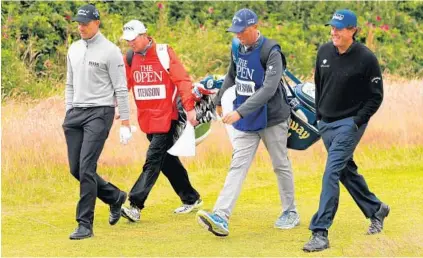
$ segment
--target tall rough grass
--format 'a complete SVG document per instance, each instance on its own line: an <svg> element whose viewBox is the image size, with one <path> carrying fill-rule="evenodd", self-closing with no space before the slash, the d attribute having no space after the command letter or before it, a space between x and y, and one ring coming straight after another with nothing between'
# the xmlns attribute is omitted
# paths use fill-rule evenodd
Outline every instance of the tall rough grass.
<svg viewBox="0 0 423 258"><path fill-rule="evenodd" d="M18 184L23 181L48 177L48 173L42 175L33 175L28 172L35 168L48 171L53 167L67 167L67 161L66 146L62 128L64 113L63 96L57 96L34 103L27 103L7 102L2 108L2 168L3 184ZM368 128L360 144L360 148L381 149L387 150L401 146L423 146L423 120L420 113L423 108L423 82L419 80L408 80L392 77L385 80L385 95L383 103L379 110L371 120ZM119 144L118 134L119 122L115 121L99 161L99 173L104 167L112 168L137 166L140 170L144 161L148 142L144 134L139 131L135 133L130 143L126 146ZM222 124L215 122L210 136L197 149L197 156L193 158L183 158L184 163L193 171L202 171L211 169L226 172L230 161L231 147ZM290 151L290 157L295 167L302 171L314 171L318 167L322 167L322 162L325 152L323 144L319 142L305 151ZM258 166L268 166L269 159L264 147L260 146L256 160ZM136 125L136 108L131 97L131 122ZM69 178L68 171L63 171L63 178Z"/></svg>

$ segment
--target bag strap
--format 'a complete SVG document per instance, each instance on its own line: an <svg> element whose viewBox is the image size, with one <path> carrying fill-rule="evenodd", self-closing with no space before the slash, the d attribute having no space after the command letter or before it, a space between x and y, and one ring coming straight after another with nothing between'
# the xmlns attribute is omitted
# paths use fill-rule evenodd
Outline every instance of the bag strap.
<svg viewBox="0 0 423 258"><path fill-rule="evenodd" d="M240 44L240 41L236 38L234 37L232 40L232 58L235 65L236 66L238 58L238 52Z"/></svg>
<svg viewBox="0 0 423 258"><path fill-rule="evenodd" d="M168 45L166 44L157 44L156 47L156 53L158 57L161 64L165 70L169 73L170 63L170 59L168 51Z"/></svg>
<svg viewBox="0 0 423 258"><path fill-rule="evenodd" d="M296 95L293 89L289 83L288 82L285 76L286 76L292 80L295 84L299 84L303 83L288 70L286 68L282 76L281 80L283 88L288 88L288 89L293 97L294 97L295 99ZM285 99L288 103L288 99L286 95L285 94ZM286 86L286 87L284 86L285 84Z"/></svg>
<svg viewBox="0 0 423 258"><path fill-rule="evenodd" d="M156 44L156 53L162 66L165 70L168 74L169 73L170 63L170 57L168 51L168 45L166 44ZM172 98L172 102L173 104L177 94L177 88L175 87Z"/></svg>
<svg viewBox="0 0 423 258"><path fill-rule="evenodd" d="M281 79L282 83L287 86L285 87L288 88L288 89L293 97L294 96L295 96L294 92L292 88L286 79L284 75L284 73ZM285 74L287 71L288 70L285 70ZM296 81L293 82L297 83Z"/></svg>
<svg viewBox="0 0 423 258"><path fill-rule="evenodd" d="M275 49L280 53L282 60L283 68L285 71L287 64L287 62L284 54L283 54L280 46L275 40L266 38L265 42L264 42L260 52L260 60L263 68L266 68L267 61L269 57L271 51Z"/></svg>
<svg viewBox="0 0 423 258"><path fill-rule="evenodd" d="M129 67L131 67L134 54L134 51L131 49L127 51L126 54L126 61Z"/></svg>

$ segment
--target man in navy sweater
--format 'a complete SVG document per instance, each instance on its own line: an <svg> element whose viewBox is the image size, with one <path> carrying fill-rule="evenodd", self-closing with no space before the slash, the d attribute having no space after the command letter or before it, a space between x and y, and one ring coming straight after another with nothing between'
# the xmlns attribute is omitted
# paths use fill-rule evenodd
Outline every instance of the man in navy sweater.
<svg viewBox="0 0 423 258"><path fill-rule="evenodd" d="M315 67L316 100L318 127L328 154L326 166L323 177L322 189L318 211L312 218L309 228L312 232L312 236L309 242L304 245L303 250L307 252L320 251L329 248L328 231L333 222L338 206L340 192L339 187L339 180L344 185L365 216L372 222L366 234L373 234L380 233L383 228L383 223L390 210L389 206L381 202L369 189L363 176L358 174L357 167L353 159L353 154L367 126L369 120L375 113L381 105L383 97L383 83L379 64L374 54L364 45L355 41L355 36L358 32L356 15L351 10L339 10L334 13L331 21L325 25L330 25L332 41L321 46L318 51Z"/></svg>

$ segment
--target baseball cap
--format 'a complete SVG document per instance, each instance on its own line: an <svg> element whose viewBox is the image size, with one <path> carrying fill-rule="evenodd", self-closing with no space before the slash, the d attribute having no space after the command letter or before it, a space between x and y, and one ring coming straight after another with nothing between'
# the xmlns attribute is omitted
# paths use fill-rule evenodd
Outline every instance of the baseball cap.
<svg viewBox="0 0 423 258"><path fill-rule="evenodd" d="M346 9L342 9L344 10L338 10L334 13L332 18L329 22L325 24L326 26L330 25L335 27L339 29L342 29L348 27L356 27L357 25L357 18L354 12L351 11Z"/></svg>
<svg viewBox="0 0 423 258"><path fill-rule="evenodd" d="M143 34L147 32L147 30L144 24L138 20L132 20L130 21L124 25L123 30L123 34L121 38L122 39L130 41L134 40L139 34Z"/></svg>
<svg viewBox="0 0 423 258"><path fill-rule="evenodd" d="M74 16L72 20L78 22L87 23L93 20L98 20L100 19L100 15L98 10L97 9L94 5L89 4L83 6L78 9L76 16Z"/></svg>
<svg viewBox="0 0 423 258"><path fill-rule="evenodd" d="M251 25L257 24L258 20L258 17L252 10L245 8L242 9L236 12L232 20L232 26L226 30L229 32L237 33L241 32Z"/></svg>

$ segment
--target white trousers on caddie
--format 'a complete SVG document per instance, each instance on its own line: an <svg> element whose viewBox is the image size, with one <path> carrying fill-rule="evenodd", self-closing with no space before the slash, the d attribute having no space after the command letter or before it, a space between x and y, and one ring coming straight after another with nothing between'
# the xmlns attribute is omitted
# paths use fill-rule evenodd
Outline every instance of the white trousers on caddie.
<svg viewBox="0 0 423 258"><path fill-rule="evenodd" d="M287 155L287 137L289 125L289 118L288 120L281 123L264 129L257 132L246 132L235 130L233 144L234 148L229 172L226 178L224 186L220 193L213 210L217 214L222 217L228 219L233 211L236 202L240 194L241 188L261 140L262 140L271 158L274 171L277 177L278 186L282 207L282 211L296 211L296 206L294 196L294 185L292 169L290 161Z"/></svg>

